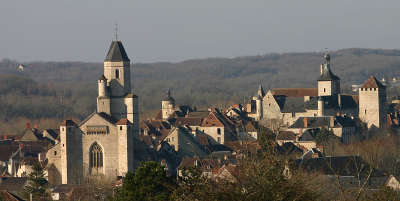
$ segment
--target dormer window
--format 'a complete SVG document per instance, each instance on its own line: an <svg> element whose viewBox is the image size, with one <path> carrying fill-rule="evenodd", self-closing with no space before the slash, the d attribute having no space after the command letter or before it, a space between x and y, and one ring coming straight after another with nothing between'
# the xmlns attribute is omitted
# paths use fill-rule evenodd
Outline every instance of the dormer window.
<svg viewBox="0 0 400 201"><path fill-rule="evenodd" d="M115 71L115 75L116 79L119 79L119 69L116 69Z"/></svg>

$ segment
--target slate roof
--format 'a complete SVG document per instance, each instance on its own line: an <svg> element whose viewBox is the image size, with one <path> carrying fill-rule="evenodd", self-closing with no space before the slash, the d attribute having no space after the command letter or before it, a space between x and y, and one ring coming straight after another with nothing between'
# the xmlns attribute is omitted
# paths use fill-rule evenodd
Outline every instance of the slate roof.
<svg viewBox="0 0 400 201"><path fill-rule="evenodd" d="M323 174L330 175L351 176L357 176L358 171L360 171L361 175L365 175L369 173L370 169L369 164L362 160L362 158L358 156L338 156L336 157L326 157L312 158L305 160L297 160L297 164L300 168L310 172L319 172ZM385 176L385 173L377 169L373 169L372 177Z"/></svg>
<svg viewBox="0 0 400 201"><path fill-rule="evenodd" d="M373 76L370 76L360 88L379 88L384 89L385 87L384 85Z"/></svg>
<svg viewBox="0 0 400 201"><path fill-rule="evenodd" d="M276 88L271 90L273 96L274 95L292 97L299 97L310 96L314 96L314 97L318 96L318 88Z"/></svg>
<svg viewBox="0 0 400 201"><path fill-rule="evenodd" d="M1 190L0 193L0 198L1 198L0 200L5 201L24 201L23 199L5 190Z"/></svg>
<svg viewBox="0 0 400 201"><path fill-rule="evenodd" d="M308 124L307 128L312 128L331 127L330 122L332 117L335 118L333 127L351 127L355 126L355 121L350 118L346 117L338 116L335 117L331 116L324 116L320 117L299 117L289 128L305 128L304 125L304 119L307 118L308 122Z"/></svg>
<svg viewBox="0 0 400 201"><path fill-rule="evenodd" d="M332 73L330 69L325 67L324 68L324 69L318 80L319 81L327 81L340 80L340 78Z"/></svg>
<svg viewBox="0 0 400 201"><path fill-rule="evenodd" d="M125 50L123 46L121 41L113 41L110 46L109 50L104 61L108 61L112 62L119 61L125 61L130 62L130 59L129 59Z"/></svg>
<svg viewBox="0 0 400 201"><path fill-rule="evenodd" d="M103 73L99 78L98 80L107 80L104 75Z"/></svg>
<svg viewBox="0 0 400 201"><path fill-rule="evenodd" d="M290 131L280 131L277 136L276 139L279 140L296 140L296 134Z"/></svg>
<svg viewBox="0 0 400 201"><path fill-rule="evenodd" d="M340 95L341 103L341 107L345 109L346 108L358 108L359 98L359 96L357 95L346 95L342 94Z"/></svg>
<svg viewBox="0 0 400 201"><path fill-rule="evenodd" d="M61 124L61 126L76 126L77 124L72 120L64 120Z"/></svg>
<svg viewBox="0 0 400 201"><path fill-rule="evenodd" d="M302 97L290 97L280 96L275 98L280 108L281 112L289 113L294 112L305 112L305 105L304 98Z"/></svg>
<svg viewBox="0 0 400 201"><path fill-rule="evenodd" d="M181 125L196 126L200 126L202 122L202 118L190 117L179 117L175 119L175 126Z"/></svg>
<svg viewBox="0 0 400 201"><path fill-rule="evenodd" d="M24 188L27 183L27 177L1 177L0 180L0 190L5 190L13 192L19 192L24 190Z"/></svg>
<svg viewBox="0 0 400 201"><path fill-rule="evenodd" d="M301 155L303 154L303 150L298 147L291 142L287 142L283 144L282 145L277 147L279 152L282 154L287 155L293 155L291 154Z"/></svg>

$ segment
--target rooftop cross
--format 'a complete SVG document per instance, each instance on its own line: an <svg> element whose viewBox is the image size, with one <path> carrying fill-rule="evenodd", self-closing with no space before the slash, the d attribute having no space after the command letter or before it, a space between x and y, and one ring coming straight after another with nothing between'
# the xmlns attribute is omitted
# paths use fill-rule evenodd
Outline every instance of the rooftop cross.
<svg viewBox="0 0 400 201"><path fill-rule="evenodd" d="M118 41L118 23L116 23L115 26L115 40Z"/></svg>

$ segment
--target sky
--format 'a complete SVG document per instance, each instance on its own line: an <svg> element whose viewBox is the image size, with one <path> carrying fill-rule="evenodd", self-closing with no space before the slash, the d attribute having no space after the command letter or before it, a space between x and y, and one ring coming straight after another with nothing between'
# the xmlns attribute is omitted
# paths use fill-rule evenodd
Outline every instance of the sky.
<svg viewBox="0 0 400 201"><path fill-rule="evenodd" d="M0 59L8 58L20 61L77 61L102 62L111 42L115 37L115 24L118 23L118 39L122 41L131 60L142 63L167 61L171 62L210 57L230 57L257 55L272 53L322 51L356 47L394 49L400 48L400 0L336 0L332 1L320 0L152 0L1 0L0 9Z"/></svg>

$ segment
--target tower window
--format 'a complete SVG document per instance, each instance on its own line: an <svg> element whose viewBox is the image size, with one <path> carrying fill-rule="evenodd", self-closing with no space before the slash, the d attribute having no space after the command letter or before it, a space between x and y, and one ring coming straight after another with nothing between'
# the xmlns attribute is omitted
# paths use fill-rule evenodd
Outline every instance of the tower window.
<svg viewBox="0 0 400 201"><path fill-rule="evenodd" d="M119 78L119 70L117 68L115 71L115 76L118 80Z"/></svg>
<svg viewBox="0 0 400 201"><path fill-rule="evenodd" d="M221 135L219 134L221 134L221 129L219 128L217 128L217 134Z"/></svg>
<svg viewBox="0 0 400 201"><path fill-rule="evenodd" d="M326 88L324 88L324 92L326 92Z"/></svg>
<svg viewBox="0 0 400 201"><path fill-rule="evenodd" d="M120 130L122 130L122 126L120 126Z"/></svg>
<svg viewBox="0 0 400 201"><path fill-rule="evenodd" d="M103 157L102 148L96 143L95 143L91 146L90 153L90 167L95 169L102 168L103 166Z"/></svg>
<svg viewBox="0 0 400 201"><path fill-rule="evenodd" d="M365 108L365 114L367 114L367 110Z"/></svg>

